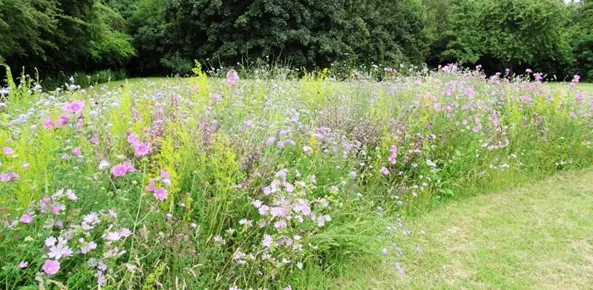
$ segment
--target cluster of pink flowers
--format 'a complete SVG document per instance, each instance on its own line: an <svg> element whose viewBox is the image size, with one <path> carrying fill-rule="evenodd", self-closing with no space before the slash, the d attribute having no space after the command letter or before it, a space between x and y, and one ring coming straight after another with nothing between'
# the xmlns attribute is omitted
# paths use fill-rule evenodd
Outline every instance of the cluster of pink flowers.
<svg viewBox="0 0 593 290"><path fill-rule="evenodd" d="M162 169L161 168L159 177L156 181L160 183L162 187L156 188L156 184L154 179L151 179L149 185L144 189L147 191L153 193L154 197L159 201L163 201L167 199L168 195L168 192L164 187L170 187L171 183L170 178L170 173Z"/></svg>
<svg viewBox="0 0 593 290"><path fill-rule="evenodd" d="M67 113L71 113L75 114L81 112L85 107L85 103L82 101L76 101L78 102L66 103L62 106L63 111Z"/></svg>
<svg viewBox="0 0 593 290"><path fill-rule="evenodd" d="M236 71L232 70L230 71L228 71L226 75L226 79L229 84L233 86L237 84L237 83L240 79L238 74Z"/></svg>
<svg viewBox="0 0 593 290"><path fill-rule="evenodd" d="M390 150L391 156L390 154L389 160L392 165L395 165L397 162L398 147L396 145L392 145L392 146Z"/></svg>
<svg viewBox="0 0 593 290"><path fill-rule="evenodd" d="M133 165L129 162L123 162L125 163L118 164L112 167L111 171L112 175L116 177L120 177L124 176L128 173L134 173L136 170Z"/></svg>
<svg viewBox="0 0 593 290"><path fill-rule="evenodd" d="M578 75L574 75L574 76L570 84L569 85L570 89L571 88L577 87L576 86L580 81L580 76Z"/></svg>
<svg viewBox="0 0 593 290"><path fill-rule="evenodd" d="M134 148L135 152L135 157L140 157L148 155L152 152L152 148L150 144L151 143L145 143L140 141L137 135L133 134L130 134L127 139L128 143Z"/></svg>
<svg viewBox="0 0 593 290"><path fill-rule="evenodd" d="M48 130L54 128L60 128L68 124L69 123L69 119L68 115L64 114L63 115L59 117L54 121L52 121L51 117L46 117L43 121L43 127Z"/></svg>
<svg viewBox="0 0 593 290"><path fill-rule="evenodd" d="M79 199L72 190L61 189L50 197L45 197L37 203L32 203L26 211L20 218L20 223L26 225L32 223L36 214L41 222L45 216L45 224L43 228L48 234L44 240L45 261L41 266L41 271L48 276L52 276L58 274L62 268L61 261L77 256L88 258L88 265L96 270L97 285L103 285L107 282L105 276L109 269L108 264L113 266L113 262L107 263L107 260L115 261L127 252L122 248L125 244L125 240L133 234L128 228L116 226L117 214L114 210L91 212L81 217L81 223L64 224L69 220L62 217L65 212L67 201L75 201ZM17 267L22 270L29 267L29 262L20 260ZM13 229L18 225L17 221L10 223L9 227ZM93 240L92 236L97 236L97 231L102 240ZM60 229L57 235L54 229Z"/></svg>
<svg viewBox="0 0 593 290"><path fill-rule="evenodd" d="M17 173L13 172L5 172L0 174L0 181L8 183L9 182L13 182L18 180L19 176Z"/></svg>

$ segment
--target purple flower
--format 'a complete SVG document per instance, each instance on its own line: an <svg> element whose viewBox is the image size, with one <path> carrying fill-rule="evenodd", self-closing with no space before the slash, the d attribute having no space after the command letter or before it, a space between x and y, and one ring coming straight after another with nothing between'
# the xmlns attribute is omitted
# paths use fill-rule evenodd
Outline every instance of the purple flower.
<svg viewBox="0 0 593 290"><path fill-rule="evenodd" d="M306 216L310 215L311 213L311 209L309 205L308 204L308 200L304 199L299 199L296 205L293 206L293 210L296 212L301 213Z"/></svg>
<svg viewBox="0 0 593 290"><path fill-rule="evenodd" d="M28 267L28 263L24 261L22 261L18 264L18 268L21 269L23 269Z"/></svg>
<svg viewBox="0 0 593 290"><path fill-rule="evenodd" d="M286 228L287 226L287 224L285 220L283 219L281 219L279 220L274 223L274 227L278 230L282 230Z"/></svg>
<svg viewBox="0 0 593 290"><path fill-rule="evenodd" d="M272 236L268 235L269 234L264 234L263 240L262 241L262 245L267 248L271 248L273 244L273 240Z"/></svg>
<svg viewBox="0 0 593 290"><path fill-rule="evenodd" d="M108 232L104 237L106 240L111 241L119 241L121 239L121 235L120 232Z"/></svg>
<svg viewBox="0 0 593 290"><path fill-rule="evenodd" d="M270 212L273 218L274 217L284 217L288 216L289 211L286 208L282 207L273 207Z"/></svg>
<svg viewBox="0 0 593 290"><path fill-rule="evenodd" d="M389 175L390 173L390 172L386 167L382 167L379 171L381 173L385 175Z"/></svg>
<svg viewBox="0 0 593 290"><path fill-rule="evenodd" d="M81 246L80 252L83 254L89 253L91 251L97 248L97 244L94 242L92 241L86 244L82 247Z"/></svg>
<svg viewBox="0 0 593 290"><path fill-rule="evenodd" d="M65 241L60 241L55 245L50 247L48 255L51 258L55 258L53 259L58 260L63 257L68 257L72 255L73 251L67 246Z"/></svg>

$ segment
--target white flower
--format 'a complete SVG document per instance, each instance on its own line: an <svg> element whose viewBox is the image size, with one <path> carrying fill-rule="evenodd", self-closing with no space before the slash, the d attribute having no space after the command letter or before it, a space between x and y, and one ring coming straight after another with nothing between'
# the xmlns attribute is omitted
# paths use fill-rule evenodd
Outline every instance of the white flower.
<svg viewBox="0 0 593 290"><path fill-rule="evenodd" d="M104 160L102 160L101 162L100 160L99 166L99 170L103 170L108 168L110 167L110 163L108 161Z"/></svg>

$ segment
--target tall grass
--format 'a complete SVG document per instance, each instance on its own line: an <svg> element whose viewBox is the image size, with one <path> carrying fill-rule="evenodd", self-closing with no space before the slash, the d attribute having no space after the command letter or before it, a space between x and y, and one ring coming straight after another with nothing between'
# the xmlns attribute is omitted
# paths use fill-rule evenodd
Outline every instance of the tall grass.
<svg viewBox="0 0 593 290"><path fill-rule="evenodd" d="M404 76L391 71L389 80L378 82L362 80L334 81L330 70L295 79L291 77L239 79L245 75L226 73L227 79L208 77L198 66L195 77L173 81L139 81L119 87L98 87L85 91L76 88L48 93L26 88L12 84L1 109L0 146L4 148L1 158L0 213L5 223L0 232L0 285L7 289L40 285L63 285L71 287L223 289L331 288L321 282L339 275L343 261L362 255L380 257L379 250L417 233L408 232L397 216L418 213L441 201L462 196L476 188L493 188L590 165L593 159L592 98L580 94L577 86L562 94L549 92L541 83L498 75L488 78L479 71L461 71L454 65L436 71ZM386 255L413 255L414 249L392 246Z"/></svg>

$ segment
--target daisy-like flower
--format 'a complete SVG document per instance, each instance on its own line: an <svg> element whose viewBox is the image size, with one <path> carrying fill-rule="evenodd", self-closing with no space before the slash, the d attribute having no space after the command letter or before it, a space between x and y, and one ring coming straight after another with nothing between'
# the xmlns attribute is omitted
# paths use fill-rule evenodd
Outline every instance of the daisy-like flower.
<svg viewBox="0 0 593 290"><path fill-rule="evenodd" d="M269 234L264 234L264 236L262 242L262 246L266 247L267 248L271 248L273 244L273 240L272 236L268 235Z"/></svg>
<svg viewBox="0 0 593 290"><path fill-rule="evenodd" d="M56 244L57 245L52 246L49 248L48 257L58 260L63 257L68 257L72 255L73 251L66 245L65 241L61 241Z"/></svg>
<svg viewBox="0 0 593 290"><path fill-rule="evenodd" d="M91 241L92 242L86 243L82 248L81 246L80 251L82 254L86 254L93 250L97 248L97 244L95 242Z"/></svg>
<svg viewBox="0 0 593 290"><path fill-rule="evenodd" d="M118 241L122 238L120 232L108 232L104 237L106 240L111 241Z"/></svg>

